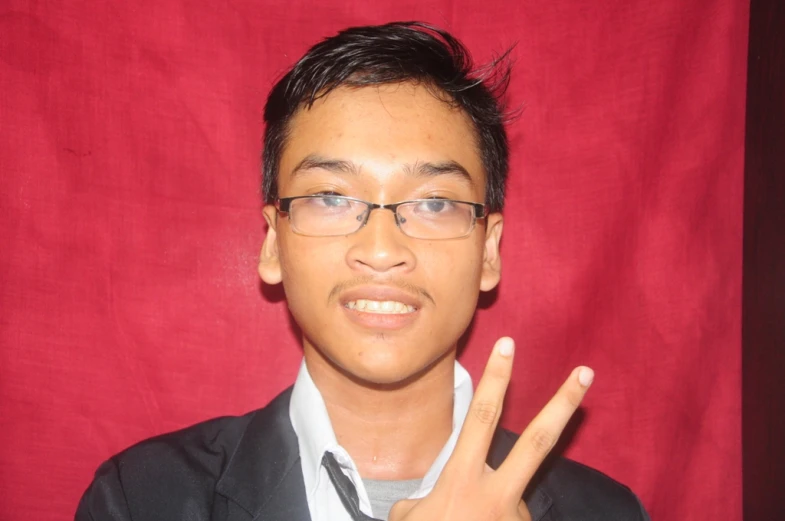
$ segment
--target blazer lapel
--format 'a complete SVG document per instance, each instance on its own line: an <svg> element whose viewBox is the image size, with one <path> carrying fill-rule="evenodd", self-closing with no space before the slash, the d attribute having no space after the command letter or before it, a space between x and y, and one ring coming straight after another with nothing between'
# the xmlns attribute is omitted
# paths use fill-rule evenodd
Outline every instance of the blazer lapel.
<svg viewBox="0 0 785 521"><path fill-rule="evenodd" d="M540 483L539 476L535 475L535 477L527 488L523 495L523 498L529 510L533 521L543 521L547 520L558 521L558 518L545 517L550 511L553 501L544 488ZM518 436L502 428L498 428L495 433L491 445L487 461L488 465L493 469L497 469L505 459L517 440Z"/></svg>
<svg viewBox="0 0 785 521"><path fill-rule="evenodd" d="M254 519L260 521L311 521L310 515L303 483L302 471L299 456L296 462L290 470L263 503Z"/></svg>
<svg viewBox="0 0 785 521"><path fill-rule="evenodd" d="M216 485L216 492L238 507L228 509L228 521L245 521L253 519L268 521L311 521L304 486L297 439L289 418L289 407L291 392L290 388L278 396L266 407L255 413L225 471Z"/></svg>

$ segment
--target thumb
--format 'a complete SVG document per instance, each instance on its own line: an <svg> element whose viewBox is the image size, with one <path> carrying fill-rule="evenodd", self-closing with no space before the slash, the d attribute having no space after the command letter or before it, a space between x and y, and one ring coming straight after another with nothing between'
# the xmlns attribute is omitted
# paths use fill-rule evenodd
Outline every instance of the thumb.
<svg viewBox="0 0 785 521"><path fill-rule="evenodd" d="M403 499L405 500L400 500L395 503L389 513L388 521L403 521L407 517L412 508L420 501L415 499Z"/></svg>

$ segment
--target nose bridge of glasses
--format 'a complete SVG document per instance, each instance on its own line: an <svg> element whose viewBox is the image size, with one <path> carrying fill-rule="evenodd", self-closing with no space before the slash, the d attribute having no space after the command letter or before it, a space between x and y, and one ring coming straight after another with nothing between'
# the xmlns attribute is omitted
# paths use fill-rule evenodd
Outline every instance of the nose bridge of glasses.
<svg viewBox="0 0 785 521"><path fill-rule="evenodd" d="M384 210L389 211L392 213L397 227L400 227L400 217L397 210L400 203L385 204L371 203L366 203L367 210L364 213L364 225L368 223L374 210Z"/></svg>

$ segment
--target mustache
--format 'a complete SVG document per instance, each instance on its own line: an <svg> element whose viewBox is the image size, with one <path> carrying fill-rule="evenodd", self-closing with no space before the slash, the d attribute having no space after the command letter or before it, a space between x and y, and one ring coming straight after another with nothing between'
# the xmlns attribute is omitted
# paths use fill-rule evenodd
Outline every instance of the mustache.
<svg viewBox="0 0 785 521"><path fill-rule="evenodd" d="M328 296L328 303L339 296L341 293L358 286L370 285L391 286L413 294L419 295L435 304L435 301L428 291L424 288L396 278L380 278L368 275L354 278L340 283L333 287Z"/></svg>

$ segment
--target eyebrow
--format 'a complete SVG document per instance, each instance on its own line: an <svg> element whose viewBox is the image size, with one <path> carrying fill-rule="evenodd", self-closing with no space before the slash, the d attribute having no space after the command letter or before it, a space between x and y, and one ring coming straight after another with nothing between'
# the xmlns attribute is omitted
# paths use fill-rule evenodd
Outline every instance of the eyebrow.
<svg viewBox="0 0 785 521"><path fill-rule="evenodd" d="M327 158L314 154L310 154L298 163L292 171L292 178L308 170L319 169L325 170L331 172L355 175L359 174L359 170L358 166L350 161Z"/></svg>
<svg viewBox="0 0 785 521"><path fill-rule="evenodd" d="M413 165L404 165L403 169L407 174L422 177L433 177L441 175L450 175L458 177L466 181L469 185L473 185L474 181L467 169L457 162L452 160L437 162L430 162L418 161Z"/></svg>
<svg viewBox="0 0 785 521"><path fill-rule="evenodd" d="M474 181L468 170L459 163L453 160L436 162L418 161L413 164L404 164L402 170L408 175L420 177L435 177L441 175L449 175L459 177L470 185L474 186ZM309 154L292 169L292 178L313 169L320 169L335 173L357 176L360 172L360 166L350 161L340 159L328 158L314 154Z"/></svg>

